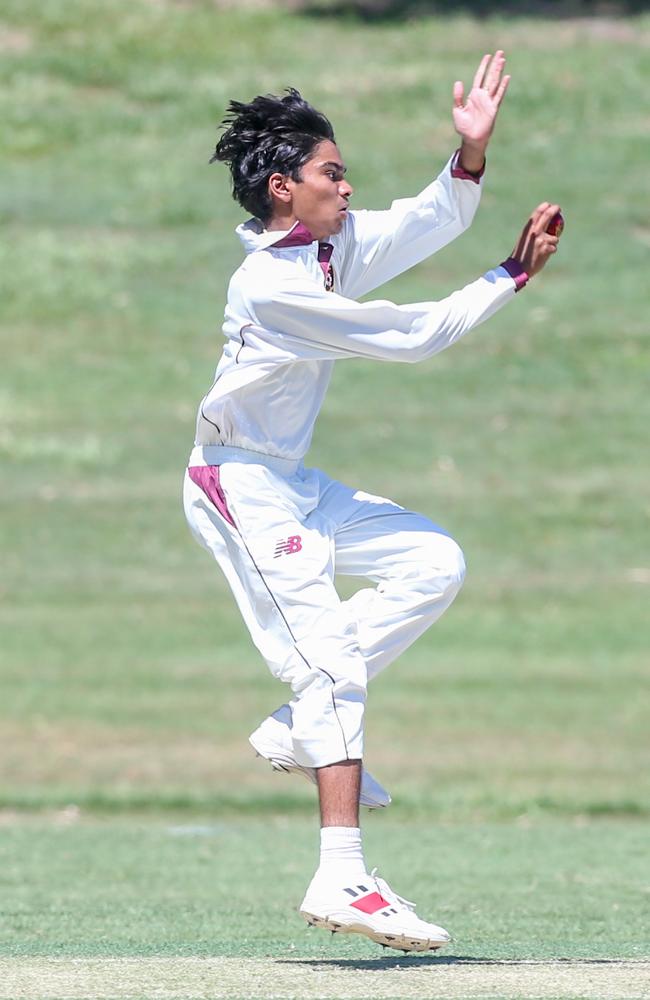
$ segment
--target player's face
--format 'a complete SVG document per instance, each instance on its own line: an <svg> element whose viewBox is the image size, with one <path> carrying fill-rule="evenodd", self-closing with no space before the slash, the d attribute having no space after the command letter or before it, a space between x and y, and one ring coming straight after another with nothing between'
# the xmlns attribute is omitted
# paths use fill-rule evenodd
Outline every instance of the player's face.
<svg viewBox="0 0 650 1000"><path fill-rule="evenodd" d="M354 190L345 178L346 169L337 146L328 139L319 143L312 156L301 168L301 181L288 180L287 185L291 191L293 215L308 228L316 240L321 240L338 233L342 229L348 209L348 202Z"/></svg>

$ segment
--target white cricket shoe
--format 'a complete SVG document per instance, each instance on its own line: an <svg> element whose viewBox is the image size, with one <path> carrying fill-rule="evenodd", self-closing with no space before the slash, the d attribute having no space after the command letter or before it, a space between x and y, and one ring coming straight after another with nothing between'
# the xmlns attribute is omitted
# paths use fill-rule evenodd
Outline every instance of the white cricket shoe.
<svg viewBox="0 0 650 1000"><path fill-rule="evenodd" d="M349 933L359 933L384 946L402 950L420 952L436 950L447 944L451 939L447 931L437 925L423 921L415 913L415 905L394 893L383 878L375 877L376 868L372 873L339 887L316 884L312 882L300 907L300 915L311 925L334 932Z"/></svg>
<svg viewBox="0 0 650 1000"><path fill-rule="evenodd" d="M270 762L274 770L300 773L313 783L317 785L316 768L300 765L295 758L291 736L292 719L290 706L286 703L273 713L249 736L249 742L258 754ZM370 809L386 807L391 803L391 795L363 768L361 777L360 804Z"/></svg>

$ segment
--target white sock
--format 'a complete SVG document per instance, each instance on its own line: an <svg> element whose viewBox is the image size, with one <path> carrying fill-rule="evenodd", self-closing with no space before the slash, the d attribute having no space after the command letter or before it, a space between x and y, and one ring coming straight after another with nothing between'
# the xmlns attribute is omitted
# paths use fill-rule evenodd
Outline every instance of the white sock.
<svg viewBox="0 0 650 1000"><path fill-rule="evenodd" d="M320 832L320 863L314 879L325 879L331 882L332 879L353 879L366 874L365 862L363 855L360 829L348 827L323 827Z"/></svg>

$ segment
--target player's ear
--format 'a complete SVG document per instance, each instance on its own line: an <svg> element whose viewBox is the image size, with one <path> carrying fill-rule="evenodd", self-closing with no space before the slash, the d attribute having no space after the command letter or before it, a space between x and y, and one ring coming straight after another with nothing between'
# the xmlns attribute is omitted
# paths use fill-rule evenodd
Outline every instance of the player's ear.
<svg viewBox="0 0 650 1000"><path fill-rule="evenodd" d="M289 184L290 178L276 171L269 177L268 184L268 189L270 197L280 201L286 204L290 203L292 196Z"/></svg>

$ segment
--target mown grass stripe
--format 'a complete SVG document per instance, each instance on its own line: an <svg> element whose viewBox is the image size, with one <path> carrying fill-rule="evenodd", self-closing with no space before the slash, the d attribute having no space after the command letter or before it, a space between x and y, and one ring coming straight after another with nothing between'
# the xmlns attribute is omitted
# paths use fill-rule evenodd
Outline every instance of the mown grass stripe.
<svg viewBox="0 0 650 1000"><path fill-rule="evenodd" d="M92 790L63 790L55 788L51 791L0 791L0 810L24 813L36 813L54 810L76 809L88 815L144 815L189 814L243 816L278 816L283 815L310 816L314 814L316 799L307 793L261 795L254 791L234 795L173 792L156 792L149 794L139 789L122 792L100 792ZM467 798L463 810L456 808L456 818L512 819L523 815L569 817L643 819L650 816L650 801L627 799L564 799L545 796L532 796L499 801L489 798ZM406 795L391 803L391 815L413 818L431 815L431 802Z"/></svg>

